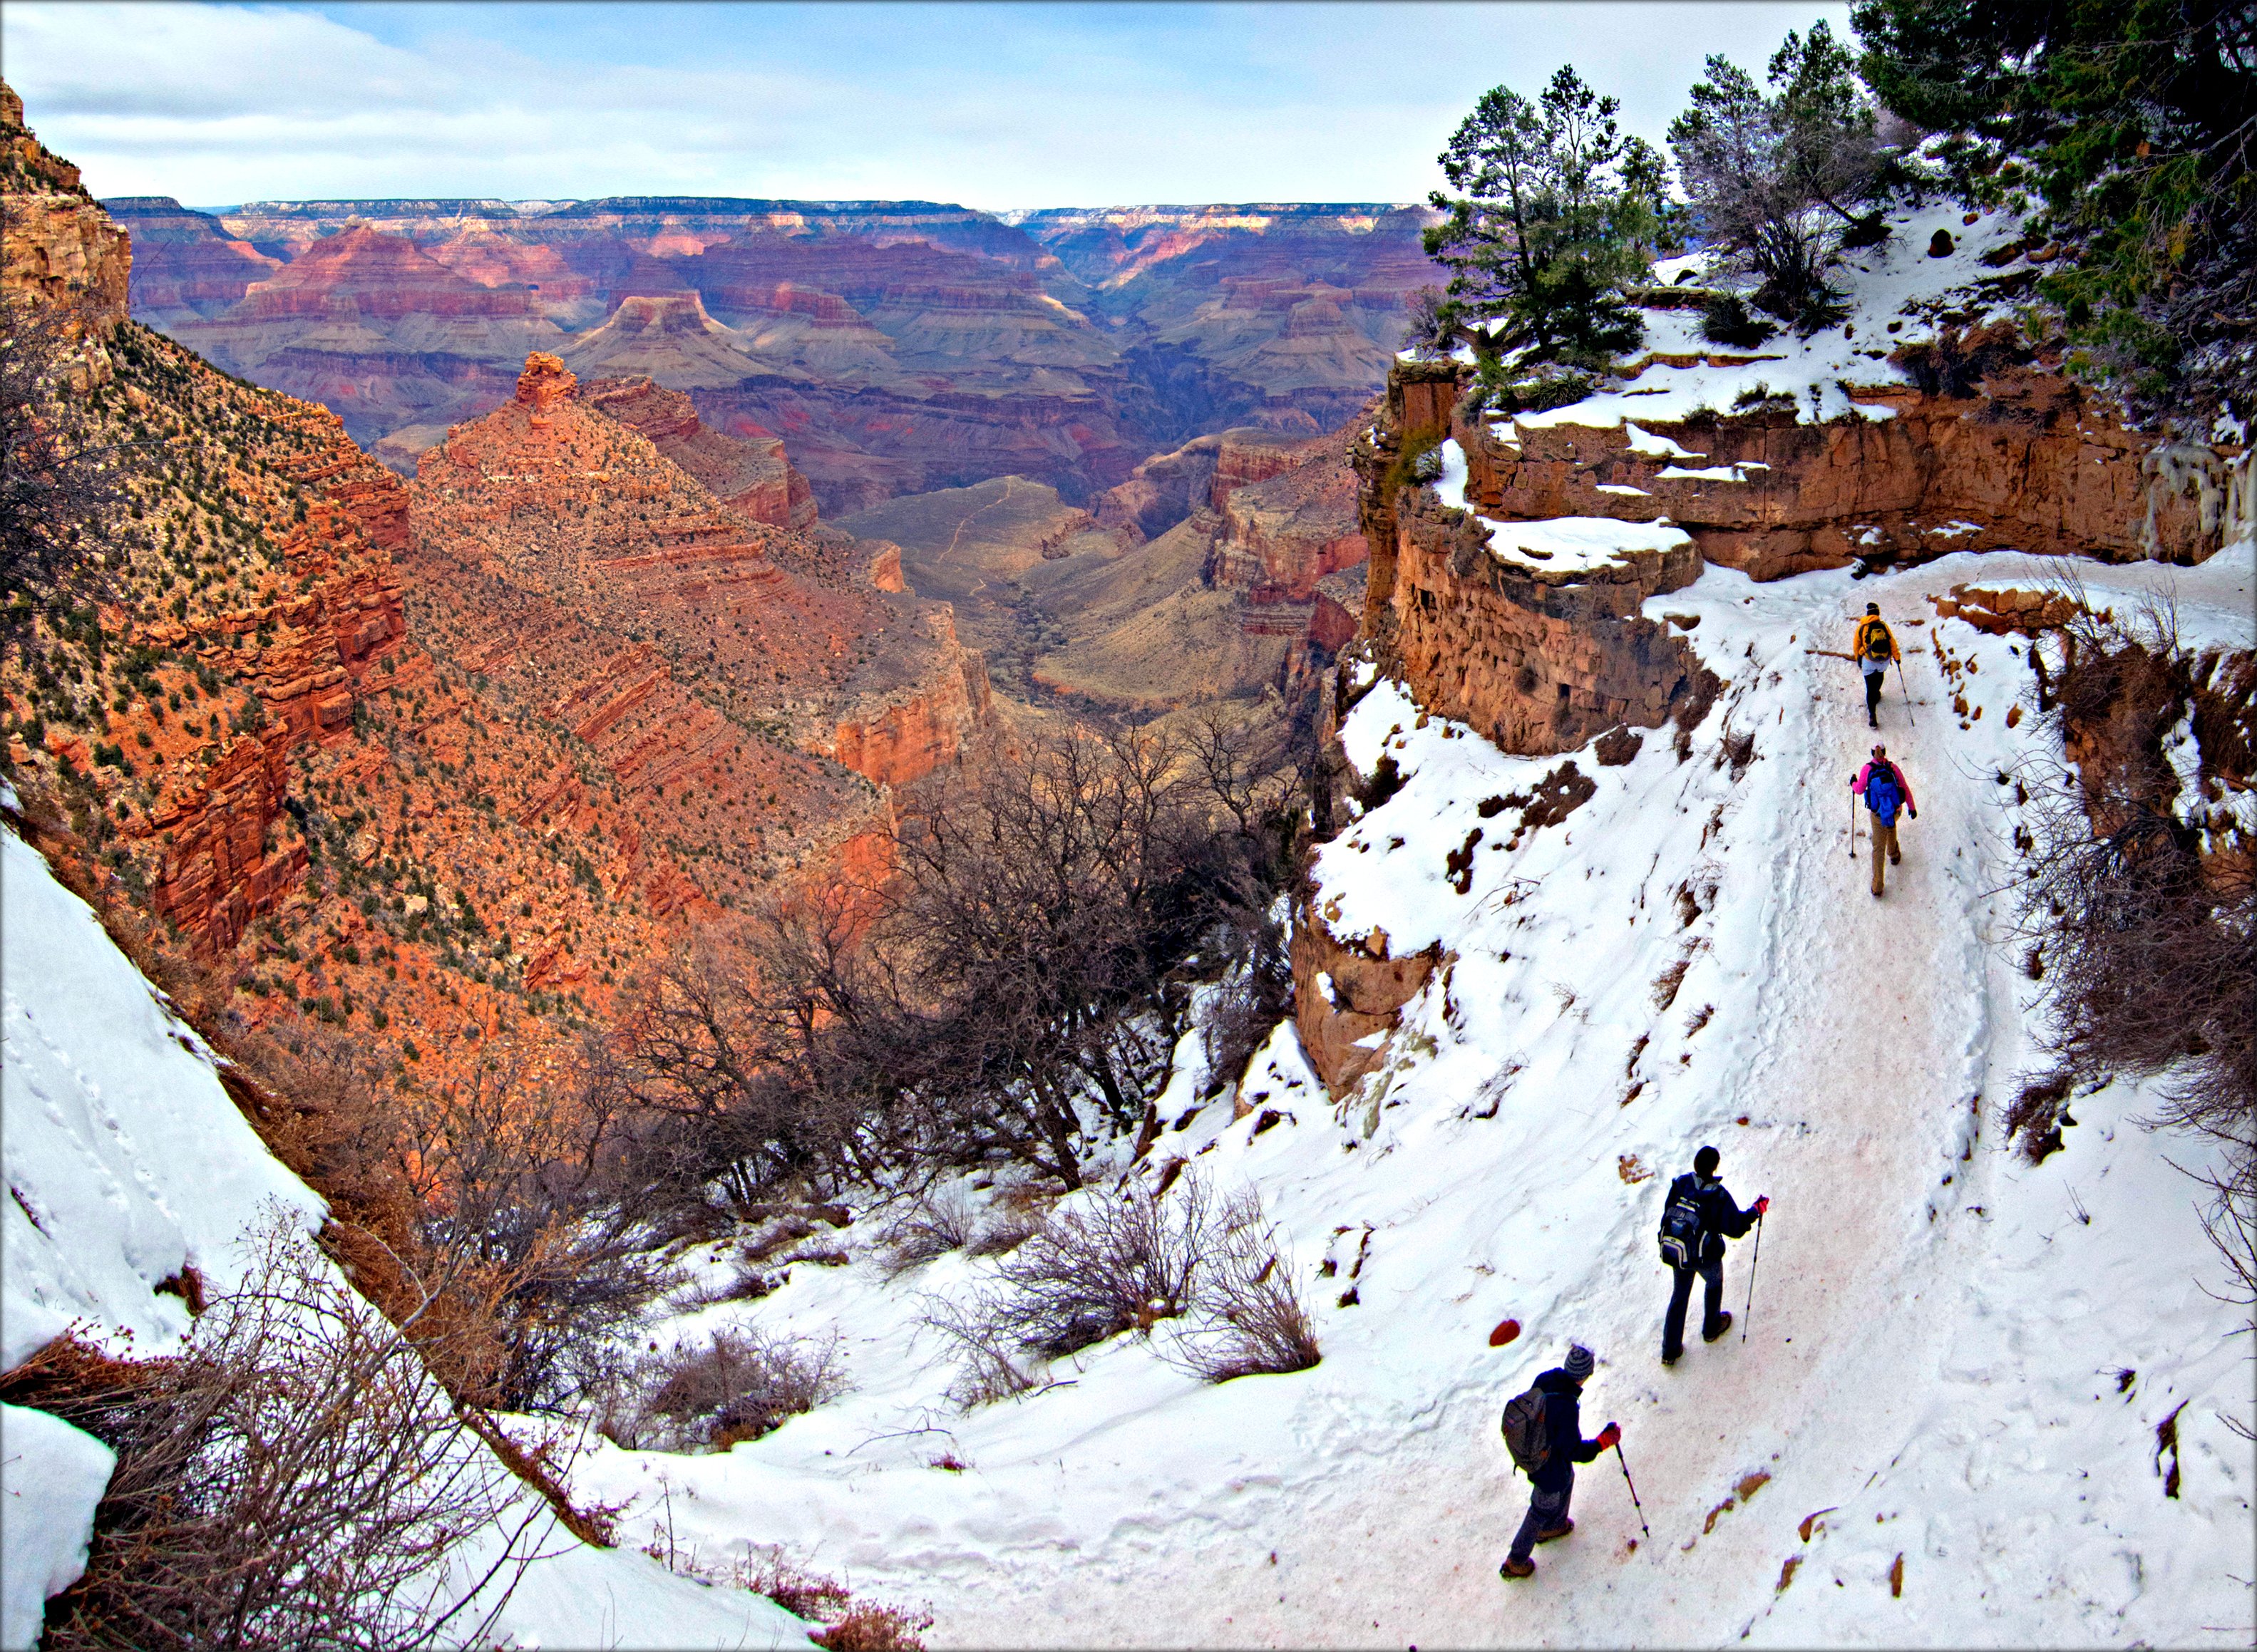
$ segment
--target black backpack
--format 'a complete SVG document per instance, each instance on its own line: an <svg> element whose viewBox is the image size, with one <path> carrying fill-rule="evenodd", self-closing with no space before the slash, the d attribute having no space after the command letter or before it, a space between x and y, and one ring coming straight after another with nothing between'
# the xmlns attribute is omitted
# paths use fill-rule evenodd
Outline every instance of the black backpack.
<svg viewBox="0 0 2257 1652"><path fill-rule="evenodd" d="M1504 1440L1516 1465L1532 1478L1542 1468L1551 1454L1546 1395L1532 1386L1506 1403L1501 1424Z"/></svg>
<svg viewBox="0 0 2257 1652"><path fill-rule="evenodd" d="M1659 1239L1661 1260L1676 1268L1697 1263L1702 1231L1702 1216L1695 1176L1687 1174L1676 1179L1672 1184L1661 1218Z"/></svg>
<svg viewBox="0 0 2257 1652"><path fill-rule="evenodd" d="M1860 653L1867 660L1886 660L1891 658L1893 650L1891 634L1884 623L1879 618L1868 617L1860 629Z"/></svg>

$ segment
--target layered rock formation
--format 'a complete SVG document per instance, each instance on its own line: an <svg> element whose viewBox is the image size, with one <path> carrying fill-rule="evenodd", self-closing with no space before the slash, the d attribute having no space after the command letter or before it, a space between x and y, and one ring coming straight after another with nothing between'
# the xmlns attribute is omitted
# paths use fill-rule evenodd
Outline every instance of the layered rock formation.
<svg viewBox="0 0 2257 1652"><path fill-rule="evenodd" d="M0 233L0 291L14 293L50 309L78 317L99 333L107 334L129 314L130 254L125 237L93 201L80 180L78 168L47 152L25 124L22 102L14 91L0 82L0 189L9 204L4 235Z"/></svg>
<svg viewBox="0 0 2257 1652"><path fill-rule="evenodd" d="M1019 215L1019 223L1090 289L1089 308L1119 321L1130 344L1128 358L1169 417L1185 431L1253 422L1312 435L1353 415L1379 386L1401 339L1407 296L1445 278L1424 254L1419 236L1433 215L1416 206L1272 204L1041 210Z"/></svg>
<svg viewBox="0 0 2257 1652"><path fill-rule="evenodd" d="M2175 487L2154 462L2154 438L2131 432L2063 378L2024 368L1981 380L1978 393L1956 398L1905 387L1856 387L1858 402L1893 408L1894 418L1803 423L1786 410L1639 426L1647 436L1565 423L1518 430L1475 420L1461 429L1470 473L1467 496L1500 517L1532 519L1574 515L1642 521L1666 518L1692 534L1705 558L1766 579L1818 568L1920 562L1956 551L2014 548L2119 560L2198 561L2219 543L2216 508L2205 518L2198 489Z"/></svg>
<svg viewBox="0 0 2257 1652"><path fill-rule="evenodd" d="M562 342L563 334L535 309L524 286L482 286L423 253L407 238L356 225L315 243L265 279L250 284L240 300L213 315L173 321L166 330L220 364L255 381L331 406L357 440L368 443L404 427L435 430L498 399L511 381L502 364L520 362L528 349Z"/></svg>
<svg viewBox="0 0 2257 1652"><path fill-rule="evenodd" d="M817 519L817 504L807 479L789 462L782 440L772 438L739 439L704 428L689 396L660 386L647 375L597 379L582 386L585 402L651 441L657 449L705 486L723 505L754 521L783 528L807 528Z"/></svg>
<svg viewBox="0 0 2257 1652"><path fill-rule="evenodd" d="M1146 462L1128 482L1101 496L1093 514L1064 503L1053 490L1019 478L892 501L845 520L854 533L899 541L912 586L951 599L973 639L994 660L1009 694L1035 700L1050 695L1113 708L1162 711L1207 698L1275 692L1296 704L1353 631L1362 604L1361 565L1365 555L1344 431L1311 440L1251 427L1201 438Z"/></svg>
<svg viewBox="0 0 2257 1652"><path fill-rule="evenodd" d="M140 929L207 1013L294 1036L323 1022L412 1084L464 1082L489 1055L545 1061L606 1015L630 969L663 953L688 921L881 873L890 855L889 786L915 783L979 738L987 711L982 663L953 639L945 610L901 593L896 552L817 527L796 531L742 516L628 427L584 404L559 363L535 357L492 418L454 434L412 491L359 449L331 413L218 373L174 342L127 321L96 344L110 368L80 391L97 436L161 448L163 462L125 475L126 503L104 527L114 580L101 606L39 610L0 671L0 727L31 835L129 930ZM676 409L671 439L739 481L750 504L775 504L776 455L703 441ZM6 219L11 238L53 179L11 173ZM38 279L11 279L11 295L54 303ZM101 209L86 204L88 245L103 245Z"/></svg>
<svg viewBox="0 0 2257 1652"><path fill-rule="evenodd" d="M680 399L644 385L612 384L588 398L555 357L529 357L512 405L452 433L418 465L415 557L437 580L498 581L488 599L509 609L515 630L534 623L578 637L585 656L547 655L533 674L558 706L602 688L602 705L575 718L582 739L634 738L645 760L679 772L653 778L660 787L698 766L697 786L722 794L740 769L765 795L783 787L762 752L716 746L738 738L688 703L694 700L728 724L839 761L877 785L909 784L959 756L987 720L984 667L959 646L946 610L878 585L871 559L826 579L823 553L799 548L796 534L732 511L633 425L609 416L607 406L639 416L724 479L739 479L753 458L681 420ZM822 790L819 766L789 784Z"/></svg>
<svg viewBox="0 0 2257 1652"><path fill-rule="evenodd" d="M214 215L186 209L169 196L115 198L103 203L117 223L129 234L138 254L133 264L131 291L132 314L150 326L166 329L219 316L242 300L252 285L270 278L282 267L282 261L258 251L249 243L230 236Z"/></svg>
<svg viewBox="0 0 2257 1652"><path fill-rule="evenodd" d="M693 395L707 427L743 438L783 437L834 516L901 495L1019 474L1079 501L1125 479L1141 455L1228 424L1253 423L1307 435L1336 422L1376 389L1398 333L1402 294L1437 278L1417 249L1421 211L1385 208L1150 208L1124 215L1037 214L1021 226L961 208L912 203L633 199L591 201L399 201L256 203L210 218L146 197L114 203L141 241L140 314L258 380L325 400L399 469L457 422L502 402L527 349L555 349L584 378L640 374ZM253 294L307 258L318 266L261 302ZM491 294L490 309L465 308L464 286Z"/></svg>

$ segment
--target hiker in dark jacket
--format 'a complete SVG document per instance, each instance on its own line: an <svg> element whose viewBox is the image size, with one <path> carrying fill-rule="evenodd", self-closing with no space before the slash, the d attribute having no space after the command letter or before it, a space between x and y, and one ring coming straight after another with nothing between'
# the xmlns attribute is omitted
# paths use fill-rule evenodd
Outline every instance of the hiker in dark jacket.
<svg viewBox="0 0 2257 1652"><path fill-rule="evenodd" d="M1509 1579L1525 1578L1537 1570L1530 1554L1533 1545L1567 1536L1574 1528L1568 1513L1577 1463L1588 1463L1620 1439L1619 1425L1610 1421L1595 1439L1584 1440L1580 1432L1580 1391L1595 1366L1594 1356L1587 1347L1572 1345L1563 1366L1542 1373L1532 1386L1546 1398L1546 1431L1550 1447L1544 1461L1531 1476L1533 1485L1530 1505L1499 1574Z"/></svg>
<svg viewBox="0 0 2257 1652"><path fill-rule="evenodd" d="M1765 1196L1743 1211L1716 1177L1721 1154L1713 1146L1703 1146L1696 1154L1692 1174L1678 1177L1672 1184L1665 1207L1662 1238L1663 1256L1674 1273L1673 1289L1666 1316L1661 1357L1664 1365L1673 1365L1682 1356L1685 1320L1696 1274L1706 1285L1702 1337L1712 1343L1727 1331L1733 1317L1721 1307L1725 1239L1744 1237L1769 1204ZM1673 1237L1672 1211L1683 1201L1698 1212L1697 1230Z"/></svg>

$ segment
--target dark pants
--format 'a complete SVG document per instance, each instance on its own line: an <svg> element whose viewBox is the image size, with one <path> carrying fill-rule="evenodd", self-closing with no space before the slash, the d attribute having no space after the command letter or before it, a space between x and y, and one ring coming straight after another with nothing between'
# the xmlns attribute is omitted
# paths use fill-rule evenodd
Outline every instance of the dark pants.
<svg viewBox="0 0 2257 1652"><path fill-rule="evenodd" d="M1881 696L1886 670L1876 669L1866 672L1864 677L1867 708L1870 720L1876 717Z"/></svg>
<svg viewBox="0 0 2257 1652"><path fill-rule="evenodd" d="M1558 1528L1567 1517L1574 1477L1569 1469L1566 1484L1555 1492L1538 1487L1532 1493L1529 1508L1511 1546L1508 1557L1516 1561L1528 1561L1539 1534Z"/></svg>
<svg viewBox="0 0 2257 1652"><path fill-rule="evenodd" d="M1720 1327L1723 1286L1723 1265L1721 1257L1690 1266L1672 1267L1675 1281L1666 1316L1662 1352L1664 1359L1674 1359L1682 1354L1685 1321L1696 1273L1706 1284L1703 1325L1703 1336L1713 1336Z"/></svg>

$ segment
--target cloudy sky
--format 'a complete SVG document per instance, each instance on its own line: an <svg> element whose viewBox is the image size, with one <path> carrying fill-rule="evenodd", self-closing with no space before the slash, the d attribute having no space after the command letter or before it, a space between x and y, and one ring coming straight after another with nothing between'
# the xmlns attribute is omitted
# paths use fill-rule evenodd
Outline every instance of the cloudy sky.
<svg viewBox="0 0 2257 1652"><path fill-rule="evenodd" d="M986 208L1205 201L1413 200L1440 181L1433 158L1479 93L1500 81L1532 94L1564 62L1623 102L1626 126L1657 141L1712 51L1758 70L1784 32L1824 16L1844 30L1843 4L1402 4L114 5L11 0L0 13L0 51L32 124L50 147L81 164L96 194L168 194L195 206L309 197L497 196L520 199L666 194L940 200Z"/></svg>

